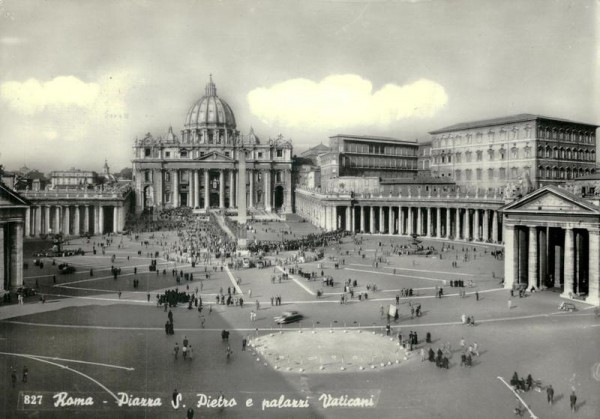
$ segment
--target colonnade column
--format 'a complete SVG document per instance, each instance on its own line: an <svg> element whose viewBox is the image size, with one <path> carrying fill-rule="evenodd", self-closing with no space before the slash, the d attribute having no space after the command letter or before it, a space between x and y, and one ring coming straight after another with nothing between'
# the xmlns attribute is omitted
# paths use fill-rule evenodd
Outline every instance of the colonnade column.
<svg viewBox="0 0 600 419"><path fill-rule="evenodd" d="M442 238L442 234L441 209L442 208L438 207L436 209L436 237L438 238Z"/></svg>
<svg viewBox="0 0 600 419"><path fill-rule="evenodd" d="M39 235L42 231L42 206L37 206L35 209L35 230L34 235Z"/></svg>
<svg viewBox="0 0 600 419"><path fill-rule="evenodd" d="M100 209L99 211L99 206L94 206L94 234L100 234L99 217Z"/></svg>
<svg viewBox="0 0 600 419"><path fill-rule="evenodd" d="M388 220L388 234L392 235L395 231L395 221L393 207L391 206L389 207Z"/></svg>
<svg viewBox="0 0 600 419"><path fill-rule="evenodd" d="M104 208L101 204L98 208L99 210L99 217L98 215L99 223L99 234L104 234Z"/></svg>
<svg viewBox="0 0 600 419"><path fill-rule="evenodd" d="M505 262L504 260L505 273L504 288L508 289L512 289L518 275L517 274L518 265L517 260L518 256L517 247L518 243L515 239L515 227L511 225L504 225L505 249Z"/></svg>
<svg viewBox="0 0 600 419"><path fill-rule="evenodd" d="M89 205L85 205L84 210L84 228L83 232L86 233L90 233L89 228Z"/></svg>
<svg viewBox="0 0 600 419"><path fill-rule="evenodd" d="M219 208L224 210L225 206L225 183L224 170L220 170L219 173Z"/></svg>
<svg viewBox="0 0 600 419"><path fill-rule="evenodd" d="M600 305L600 261L598 257L600 253L600 231L596 230L588 230L589 236L588 268L588 296L585 301L595 305Z"/></svg>
<svg viewBox="0 0 600 419"><path fill-rule="evenodd" d="M498 228L498 212L495 210L493 210L492 221L492 238L493 242L497 243L499 241ZM506 238L504 241L506 242Z"/></svg>
<svg viewBox="0 0 600 419"><path fill-rule="evenodd" d="M193 208L193 204L195 196L195 186L194 181L193 170L189 170L187 171L188 179L188 195L186 205L192 208Z"/></svg>
<svg viewBox="0 0 600 419"><path fill-rule="evenodd" d="M64 207L63 222L63 231L66 236L70 235L70 208L68 205Z"/></svg>
<svg viewBox="0 0 600 419"><path fill-rule="evenodd" d="M404 235L405 233L404 225L405 223L405 219L404 212L402 206L399 206L399 208L398 215L399 213L398 220L398 229L399 235Z"/></svg>
<svg viewBox="0 0 600 419"><path fill-rule="evenodd" d="M370 227L369 233L373 234L375 231L375 215L374 206L371 205L370 208Z"/></svg>
<svg viewBox="0 0 600 419"><path fill-rule="evenodd" d="M49 233L50 227L50 206L47 205L43 208L45 208L45 219L45 223L43 231L45 234Z"/></svg>
<svg viewBox="0 0 600 419"><path fill-rule="evenodd" d="M456 213L456 217L455 234L455 238L456 240L460 239L461 235L461 223L460 208L457 208L455 209Z"/></svg>
<svg viewBox="0 0 600 419"><path fill-rule="evenodd" d="M429 206L427 209L427 231L426 233L427 237L433 237L432 233L433 233L432 211L432 210L431 206L430 208Z"/></svg>
<svg viewBox="0 0 600 419"><path fill-rule="evenodd" d="M208 170L204 170L204 207L207 211L209 208L209 201L210 197L209 193L210 185L209 172Z"/></svg>
<svg viewBox="0 0 600 419"><path fill-rule="evenodd" d="M74 210L74 224L73 233L76 237L80 235L80 207L75 205Z"/></svg>
<svg viewBox="0 0 600 419"><path fill-rule="evenodd" d="M118 232L118 208L119 207L115 206L113 208L113 232L116 233Z"/></svg>
<svg viewBox="0 0 600 419"><path fill-rule="evenodd" d="M359 213L360 211L360 232L363 233L365 232L365 220L366 210L365 206L360 206L359 209L360 207Z"/></svg>
<svg viewBox="0 0 600 419"><path fill-rule="evenodd" d="M471 224L470 209L467 208L465 211L464 233L464 238L467 242L471 236L471 233L470 228Z"/></svg>
<svg viewBox="0 0 600 419"><path fill-rule="evenodd" d="M490 239L489 234L489 209L488 211L487 209L483 211L483 223L482 221L483 239L484 241L488 241Z"/></svg>
<svg viewBox="0 0 600 419"><path fill-rule="evenodd" d="M9 246L11 268L10 266L11 277L9 284L9 288L13 290L23 285L23 226L21 222L17 222L13 223L9 223L7 227L11 230Z"/></svg>
<svg viewBox="0 0 600 419"><path fill-rule="evenodd" d="M480 210L475 208L474 213L473 234L473 239L476 241L480 241L481 237L480 232Z"/></svg>
<svg viewBox="0 0 600 419"><path fill-rule="evenodd" d="M413 218L413 214L412 207L409 206L407 209L407 225L406 234L408 235L412 235L414 232Z"/></svg>
<svg viewBox="0 0 600 419"><path fill-rule="evenodd" d="M31 214L31 210L29 206L26 210L25 217L25 228L24 226L25 231L25 235L26 237L30 236L30 232Z"/></svg>
<svg viewBox="0 0 600 419"><path fill-rule="evenodd" d="M235 202L235 185L234 187L235 180L234 171L230 169L229 174L229 208L234 208L236 207Z"/></svg>
<svg viewBox="0 0 600 419"><path fill-rule="evenodd" d="M446 210L446 225L445 236L446 238L450 238L452 230L451 229L451 209L447 207Z"/></svg>
<svg viewBox="0 0 600 419"><path fill-rule="evenodd" d="M528 259L528 280L527 289L530 290L534 287L538 288L537 287L538 271L538 249L537 228L534 226L529 226L529 243L528 250L529 248Z"/></svg>
<svg viewBox="0 0 600 419"><path fill-rule="evenodd" d="M563 297L571 297L574 290L574 282L575 278L574 273L575 268L574 264L575 260L575 254L574 231L570 226L565 229L564 250L564 280Z"/></svg>
<svg viewBox="0 0 600 419"><path fill-rule="evenodd" d="M60 220L62 208L61 206L55 206L54 226L54 233L60 233L61 231L60 225ZM49 213L51 209L51 207L50 206L48 209Z"/></svg>
<svg viewBox="0 0 600 419"><path fill-rule="evenodd" d="M416 209L417 215L417 229L416 233L419 235L423 235L423 224L422 213L422 209L421 207L417 207Z"/></svg>
<svg viewBox="0 0 600 419"><path fill-rule="evenodd" d="M378 233L383 233L383 232L385 229L385 220L384 207L382 206L380 206L379 211L379 216Z"/></svg>

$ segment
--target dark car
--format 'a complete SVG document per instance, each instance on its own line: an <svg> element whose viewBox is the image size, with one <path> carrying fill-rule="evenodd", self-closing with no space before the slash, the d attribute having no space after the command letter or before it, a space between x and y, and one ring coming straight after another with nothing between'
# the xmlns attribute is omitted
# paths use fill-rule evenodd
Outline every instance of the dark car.
<svg viewBox="0 0 600 419"><path fill-rule="evenodd" d="M276 316L274 319L277 324L286 324L302 320L304 316L297 311L290 311L288 312L283 312L280 316Z"/></svg>
<svg viewBox="0 0 600 419"><path fill-rule="evenodd" d="M17 290L17 294L23 295L25 297L33 296L36 295L36 290L32 288L28 287L19 287Z"/></svg>
<svg viewBox="0 0 600 419"><path fill-rule="evenodd" d="M75 272L75 267L67 264L62 264L58 266L58 267L61 274L70 274Z"/></svg>

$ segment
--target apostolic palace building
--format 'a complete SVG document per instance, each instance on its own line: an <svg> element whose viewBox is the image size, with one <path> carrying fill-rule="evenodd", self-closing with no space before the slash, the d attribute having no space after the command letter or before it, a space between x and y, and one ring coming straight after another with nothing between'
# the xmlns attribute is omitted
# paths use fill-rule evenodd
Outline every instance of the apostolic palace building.
<svg viewBox="0 0 600 419"><path fill-rule="evenodd" d="M251 129L248 135L242 135L237 129L234 113L226 101L219 97L212 76L205 89L205 93L188 111L183 128L177 136L170 127L165 137L154 137L149 134L134 143L133 169L136 193L136 212L153 209L173 208L184 206L207 210L212 208L236 210L239 200L246 202L249 210L288 212L292 212L292 144L281 137L262 142ZM245 173L241 174L240 166L245 167ZM238 196L244 190L245 197ZM246 184L241 186L240 179Z"/></svg>

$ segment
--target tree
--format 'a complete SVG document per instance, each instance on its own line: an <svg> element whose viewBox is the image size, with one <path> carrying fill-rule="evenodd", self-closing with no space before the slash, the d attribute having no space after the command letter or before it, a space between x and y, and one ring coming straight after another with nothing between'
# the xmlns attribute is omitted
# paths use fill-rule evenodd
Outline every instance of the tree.
<svg viewBox="0 0 600 419"><path fill-rule="evenodd" d="M133 176L132 169L129 167L125 167L119 172L117 176L120 178L122 178L128 180L132 180Z"/></svg>

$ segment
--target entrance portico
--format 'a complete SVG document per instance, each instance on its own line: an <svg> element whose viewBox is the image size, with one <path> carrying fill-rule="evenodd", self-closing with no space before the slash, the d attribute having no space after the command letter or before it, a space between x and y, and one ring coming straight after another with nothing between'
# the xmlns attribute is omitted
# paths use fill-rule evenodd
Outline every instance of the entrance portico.
<svg viewBox="0 0 600 419"><path fill-rule="evenodd" d="M500 209L503 217L505 248L505 289L524 285L530 290L557 287L562 289L561 297L569 298L577 298L596 305L600 305L600 264L598 258L600 254L600 208L588 201L555 186L546 186Z"/></svg>

